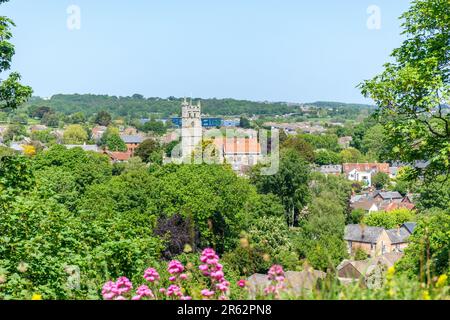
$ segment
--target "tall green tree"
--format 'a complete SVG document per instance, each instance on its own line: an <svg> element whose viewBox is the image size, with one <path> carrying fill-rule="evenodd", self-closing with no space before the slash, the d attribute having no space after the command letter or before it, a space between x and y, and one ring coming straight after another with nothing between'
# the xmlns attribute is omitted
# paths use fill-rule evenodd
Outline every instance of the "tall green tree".
<svg viewBox="0 0 450 320"><path fill-rule="evenodd" d="M80 145L84 143L88 140L88 135L85 129L80 125L69 125L65 130L63 136L64 142L65 144L69 144Z"/></svg>
<svg viewBox="0 0 450 320"><path fill-rule="evenodd" d="M154 157L156 153L161 153L162 155L162 150L160 144L154 139L147 139L141 144L139 146L135 151L135 155L141 158L143 161L148 163L152 160L152 156Z"/></svg>
<svg viewBox="0 0 450 320"><path fill-rule="evenodd" d="M110 125L112 121L112 117L108 112L103 110L104 111L101 111L97 114L95 119L95 123L102 126L108 126Z"/></svg>
<svg viewBox="0 0 450 320"><path fill-rule="evenodd" d="M308 187L310 169L306 161L299 155L297 151L290 149L286 149L281 155L279 171L274 175L262 175L258 165L251 171L251 180L257 187L259 192L266 194L273 194L279 196L285 208L289 224L294 225L298 223L299 216L301 211L308 202L310 195Z"/></svg>
<svg viewBox="0 0 450 320"><path fill-rule="evenodd" d="M32 93L31 87L25 86L20 83L21 78L20 74L16 72L12 72L3 82L0 78L0 109L7 108L15 109L20 105L24 103L31 97ZM15 53L14 45L10 42L12 35L11 28L15 26L14 22L10 19L4 16L0 16L0 75L5 71L10 70L12 59ZM5 2L9 0L0 0L0 6Z"/></svg>
<svg viewBox="0 0 450 320"><path fill-rule="evenodd" d="M364 95L374 100L378 107L377 115L379 120L384 126L391 149L393 158L407 162L413 162L417 160L430 160L430 165L426 171L428 176L432 177L439 174L450 172L450 114L449 110L450 94L450 2L446 0L414 0L410 9L402 15L405 40L400 48L394 50L392 54L393 62L387 63L384 72L373 79L364 82L360 86Z"/></svg>

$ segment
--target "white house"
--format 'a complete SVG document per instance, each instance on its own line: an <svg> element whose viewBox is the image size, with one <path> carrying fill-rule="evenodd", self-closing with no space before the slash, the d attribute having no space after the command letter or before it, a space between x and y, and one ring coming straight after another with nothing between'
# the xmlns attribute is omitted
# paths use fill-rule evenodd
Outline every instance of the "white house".
<svg viewBox="0 0 450 320"><path fill-rule="evenodd" d="M361 182L370 187L371 185L372 187L372 173L370 172L363 171L359 171L355 169L353 169L348 175L348 179L351 181L356 181Z"/></svg>

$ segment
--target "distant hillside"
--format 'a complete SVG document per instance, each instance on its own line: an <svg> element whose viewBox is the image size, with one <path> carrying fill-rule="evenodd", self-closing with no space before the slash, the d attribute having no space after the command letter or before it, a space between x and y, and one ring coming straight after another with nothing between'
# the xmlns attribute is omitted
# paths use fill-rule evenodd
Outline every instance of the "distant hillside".
<svg viewBox="0 0 450 320"><path fill-rule="evenodd" d="M339 109L344 108L375 108L375 106L373 106L365 104L359 104L347 103L337 102L321 101L317 101L319 102L307 103L304 105L313 106L319 108L337 108Z"/></svg>
<svg viewBox="0 0 450 320"><path fill-rule="evenodd" d="M121 97L102 95L61 95L55 95L50 99L44 99L37 97L32 98L27 106L30 109L36 108L44 106L49 107L58 112L66 114L72 114L78 112L82 112L90 116L102 110L105 110L116 116L135 118L141 118L150 117L153 113L165 117L179 114L180 110L180 105L183 99L172 97L164 99L162 98L146 98L137 94L130 97ZM203 112L212 116L253 115L280 115L299 112L301 104L290 104L283 102L258 102L242 100L228 99L197 99L193 101L201 100L203 108ZM307 105L322 108L358 108L369 107L364 105L355 105L336 102L317 102Z"/></svg>

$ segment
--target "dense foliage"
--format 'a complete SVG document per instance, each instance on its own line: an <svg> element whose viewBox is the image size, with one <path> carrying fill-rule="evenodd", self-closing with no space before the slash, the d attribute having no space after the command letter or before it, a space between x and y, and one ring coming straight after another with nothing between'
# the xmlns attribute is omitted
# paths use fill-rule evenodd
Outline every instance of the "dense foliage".
<svg viewBox="0 0 450 320"><path fill-rule="evenodd" d="M14 109L26 101L32 95L32 88L20 84L21 77L19 73L15 72L11 72L5 80L0 79L0 109L8 108L9 109ZM4 16L0 16L0 74L6 71L10 70L12 59L15 53L15 47L10 41L12 37L11 28L15 26L14 22L10 19ZM0 7L3 2L7 2L9 0L2 0L0 3Z"/></svg>

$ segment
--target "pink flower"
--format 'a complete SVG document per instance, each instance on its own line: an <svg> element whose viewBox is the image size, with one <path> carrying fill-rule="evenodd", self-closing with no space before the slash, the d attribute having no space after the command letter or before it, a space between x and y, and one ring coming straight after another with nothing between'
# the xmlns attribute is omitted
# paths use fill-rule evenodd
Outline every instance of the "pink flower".
<svg viewBox="0 0 450 320"><path fill-rule="evenodd" d="M209 266L205 264L201 265L199 267L200 272L201 271L207 271L209 268Z"/></svg>
<svg viewBox="0 0 450 320"><path fill-rule="evenodd" d="M160 276L156 269L152 268L150 268L145 271L144 276L145 279L150 282L154 282L160 280Z"/></svg>
<svg viewBox="0 0 450 320"><path fill-rule="evenodd" d="M120 301L125 301L126 299L126 298L122 296L117 296L119 297L115 298L115 300Z"/></svg>
<svg viewBox="0 0 450 320"><path fill-rule="evenodd" d="M133 286L131 282L128 278L124 277L121 277L116 281L115 286L112 291L118 294L119 295L123 295L121 294L128 293L133 287Z"/></svg>
<svg viewBox="0 0 450 320"><path fill-rule="evenodd" d="M226 292L229 290L230 283L226 280L222 282L216 285L216 286L219 291Z"/></svg>
<svg viewBox="0 0 450 320"><path fill-rule="evenodd" d="M202 296L203 296L207 298L214 296L215 292L207 289L205 289L201 291Z"/></svg>
<svg viewBox="0 0 450 320"><path fill-rule="evenodd" d="M174 260L170 262L168 267L168 271L171 275L178 274L182 273L184 270L184 266L181 264L182 263L176 260Z"/></svg>
<svg viewBox="0 0 450 320"><path fill-rule="evenodd" d="M169 281L173 282L176 281L176 277L174 276L173 276L169 278Z"/></svg>
<svg viewBox="0 0 450 320"><path fill-rule="evenodd" d="M206 248L208 249L203 250L200 260L201 260L201 262L209 264L214 264L218 262L219 258L216 254L214 250L210 248Z"/></svg>
<svg viewBox="0 0 450 320"><path fill-rule="evenodd" d="M112 291L114 290L115 292L115 283L111 281L109 281L103 286L102 291L102 295L105 300L112 300L116 295L116 293Z"/></svg>
<svg viewBox="0 0 450 320"><path fill-rule="evenodd" d="M105 284L102 289L102 295L105 300L111 300L115 298L117 299L115 300L123 300L123 294L127 293L131 290L133 286L131 282L128 278L124 277L121 277L115 282L110 281Z"/></svg>
<svg viewBox="0 0 450 320"><path fill-rule="evenodd" d="M239 280L241 281L237 281L239 282L237 283L240 288L245 288L246 286L246 280Z"/></svg>
<svg viewBox="0 0 450 320"><path fill-rule="evenodd" d="M273 281L273 280L279 281L282 278L278 278L278 277L283 277L282 281L284 281L284 271L281 265L275 265L271 267L268 273L269 276L269 280Z"/></svg>
<svg viewBox="0 0 450 320"><path fill-rule="evenodd" d="M228 297L227 297L223 295L219 297L219 300L224 301L224 300L228 300Z"/></svg>
<svg viewBox="0 0 450 320"><path fill-rule="evenodd" d="M149 287L145 285L143 285L139 287L136 292L139 297L140 295L140 298L146 297L150 298L154 298L154 295L151 289L149 289Z"/></svg>
<svg viewBox="0 0 450 320"><path fill-rule="evenodd" d="M165 293L166 291L166 289L164 288L160 288L159 291L161 293Z"/></svg>
<svg viewBox="0 0 450 320"><path fill-rule="evenodd" d="M184 296L180 297L180 300L185 301L193 300L192 299L192 297L188 296Z"/></svg>
<svg viewBox="0 0 450 320"><path fill-rule="evenodd" d="M266 295L271 293L275 293L276 291L276 287L272 285L264 289L264 292Z"/></svg>
<svg viewBox="0 0 450 320"><path fill-rule="evenodd" d="M169 296L176 296L181 297L182 295L181 288L175 285L171 285L167 290L166 295Z"/></svg>
<svg viewBox="0 0 450 320"><path fill-rule="evenodd" d="M223 277L224 279L224 275L223 271L216 271L211 273L211 277L218 281L222 281Z"/></svg>
<svg viewBox="0 0 450 320"><path fill-rule="evenodd" d="M180 277L181 280L186 280L188 278L187 274L181 274Z"/></svg>

